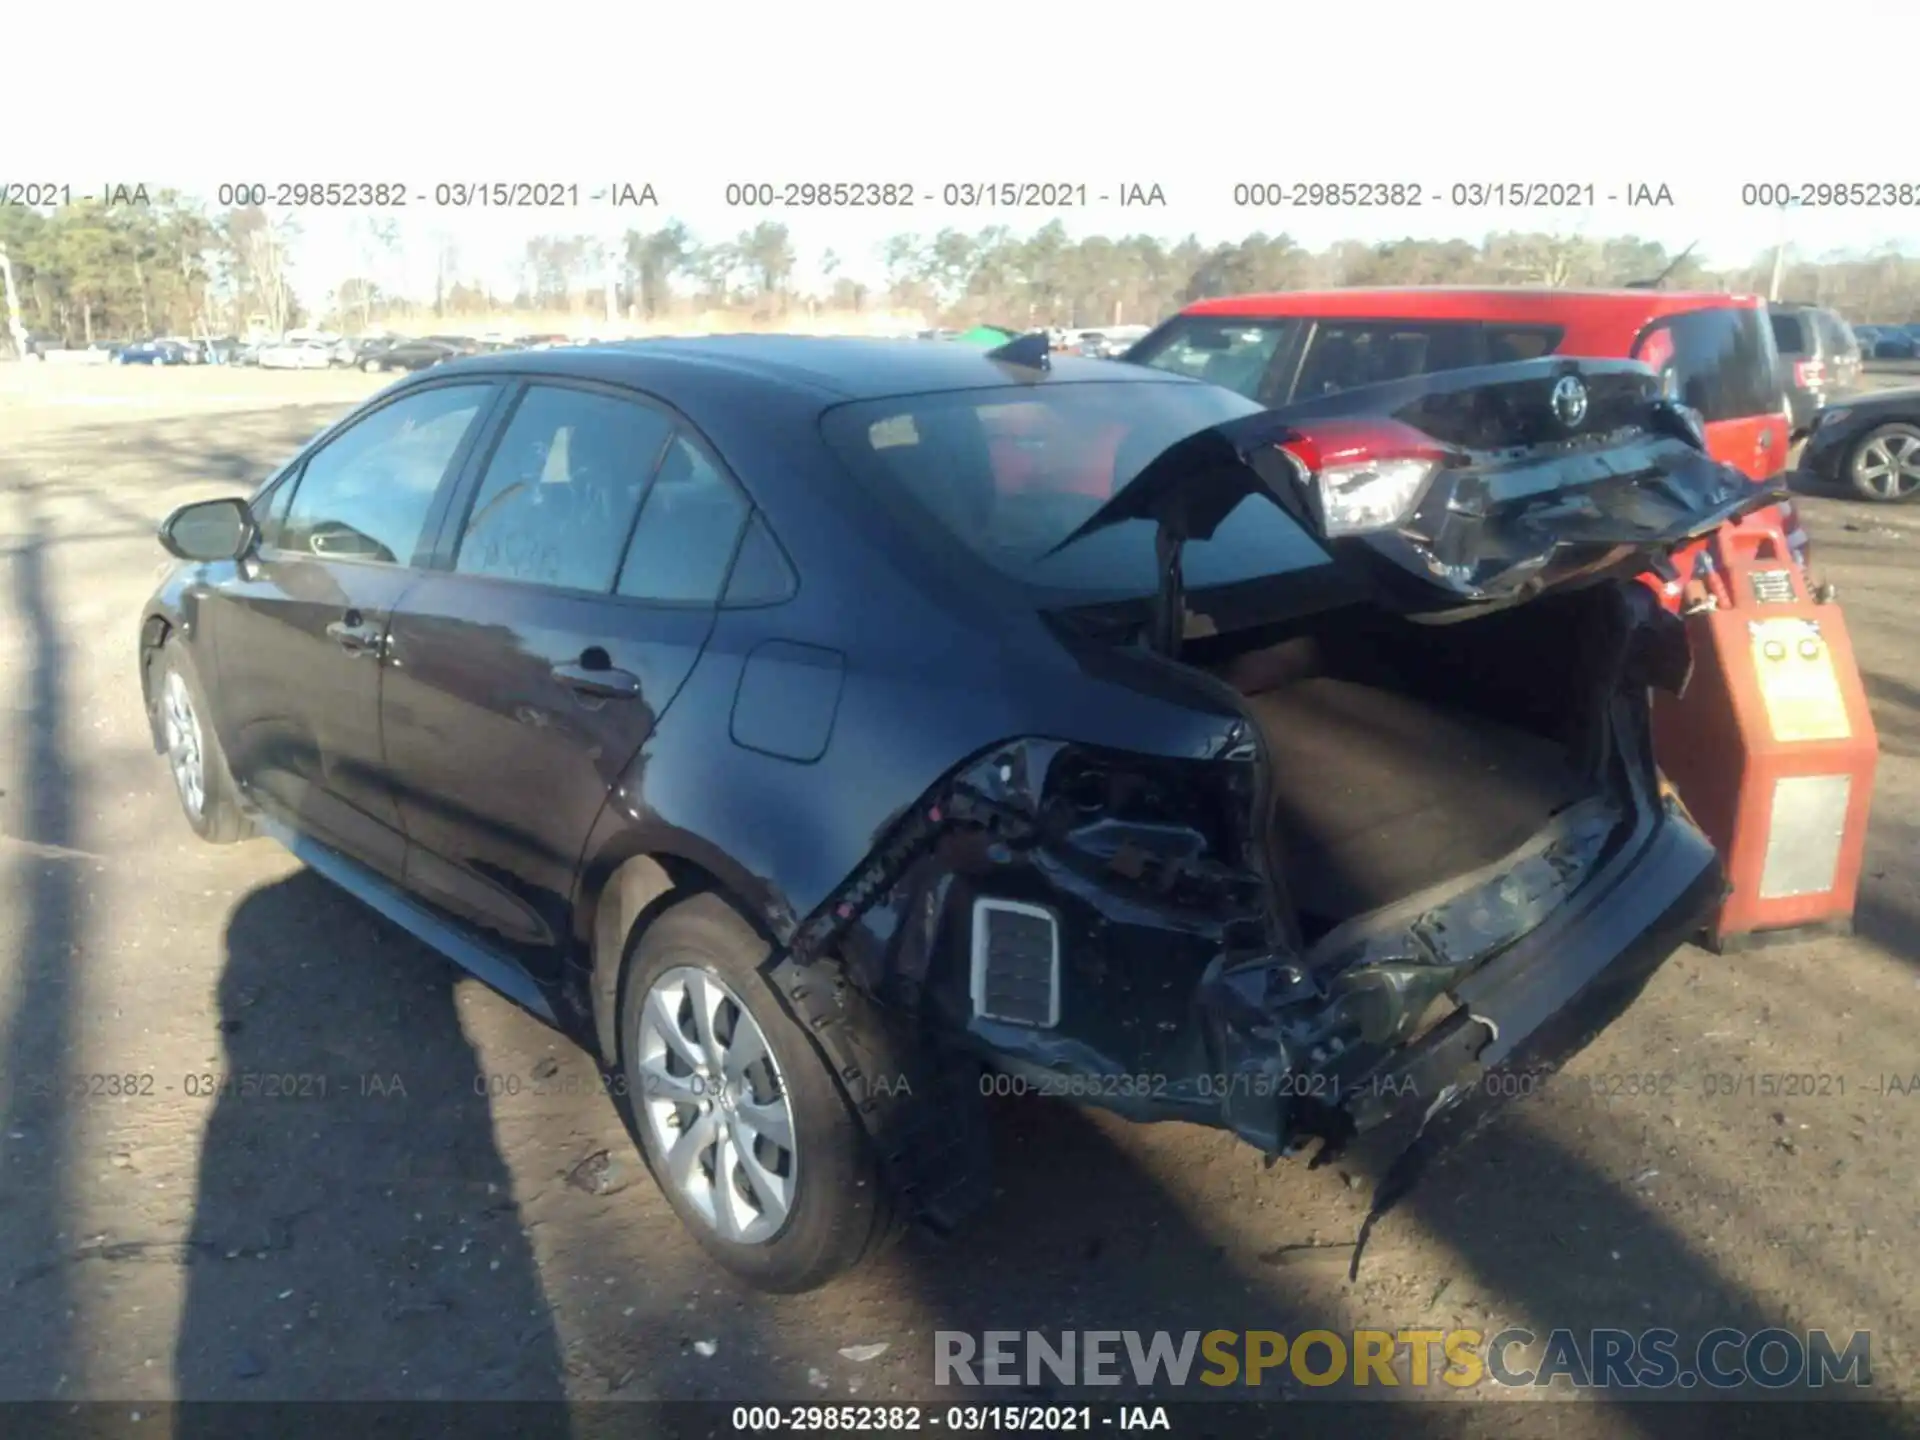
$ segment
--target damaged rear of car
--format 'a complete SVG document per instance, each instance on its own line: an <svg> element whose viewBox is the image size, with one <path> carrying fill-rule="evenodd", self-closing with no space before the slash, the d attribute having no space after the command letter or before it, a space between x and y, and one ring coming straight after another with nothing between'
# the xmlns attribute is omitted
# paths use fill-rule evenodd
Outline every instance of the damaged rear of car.
<svg viewBox="0 0 1920 1440"><path fill-rule="evenodd" d="M824 415L827 442L905 537L964 556L959 579L1037 617L1066 664L1005 707L1032 723L967 759L901 814L865 864L794 932L783 968L790 980L830 953L928 1049L1012 1078L1001 1089L1076 1096L1134 1116L1221 1125L1273 1156L1320 1139L1322 1160L1359 1140L1380 1154L1375 1212L1392 1203L1426 1157L1523 1087L1487 1074L1551 1071L1616 1016L1724 893L1713 850L1663 786L1650 752L1648 688L1684 686L1689 664L1679 624L1631 579L1660 555L1780 496L1708 458L1697 418L1664 397L1653 374L1634 363L1552 360L1452 372L1270 412L1212 387L1044 384L1043 358L1007 355L1029 366L1024 385L858 401ZM1122 694L1152 698L1154 714L1131 735Z"/></svg>

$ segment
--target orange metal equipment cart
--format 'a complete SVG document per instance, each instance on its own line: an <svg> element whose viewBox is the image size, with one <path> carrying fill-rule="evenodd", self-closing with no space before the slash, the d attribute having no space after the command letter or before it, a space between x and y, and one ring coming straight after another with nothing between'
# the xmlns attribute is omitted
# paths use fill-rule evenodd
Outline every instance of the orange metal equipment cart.
<svg viewBox="0 0 1920 1440"><path fill-rule="evenodd" d="M1778 511L1770 508L1724 527L1693 558L1684 606L1694 670L1683 695L1655 694L1655 757L1684 804L1717 847L1727 870L1730 893L1703 939L1721 952L1814 933L1850 933L1865 840L1879 744L1840 607L1810 594L1805 573L1792 556Z"/></svg>

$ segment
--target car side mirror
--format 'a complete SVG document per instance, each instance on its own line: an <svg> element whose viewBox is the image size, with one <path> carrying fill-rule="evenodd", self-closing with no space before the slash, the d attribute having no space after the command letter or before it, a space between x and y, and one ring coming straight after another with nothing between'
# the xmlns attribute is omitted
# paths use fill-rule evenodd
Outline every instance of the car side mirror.
<svg viewBox="0 0 1920 1440"><path fill-rule="evenodd" d="M159 527L158 537L163 547L177 558L190 561L209 562L240 559L254 548L260 536L248 502L238 498L223 498L187 504L175 510Z"/></svg>

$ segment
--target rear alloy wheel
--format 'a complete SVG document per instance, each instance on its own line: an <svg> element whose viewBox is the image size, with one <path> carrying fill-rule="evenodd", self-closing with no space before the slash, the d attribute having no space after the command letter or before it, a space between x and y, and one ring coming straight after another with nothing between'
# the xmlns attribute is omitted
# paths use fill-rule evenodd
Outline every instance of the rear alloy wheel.
<svg viewBox="0 0 1920 1440"><path fill-rule="evenodd" d="M728 1270L762 1290L790 1293L814 1289L857 1264L895 1233L872 1144L818 1048L760 971L768 956L767 942L718 895L696 894L646 924L628 954L621 1001L621 1065L637 1140L662 1192L703 1249Z"/></svg>
<svg viewBox="0 0 1920 1440"><path fill-rule="evenodd" d="M798 1172L798 1150L783 1076L750 1012L720 977L697 966L677 966L655 980L642 1007L638 1038L638 1068L643 1079L642 1116L653 1142L666 1157L666 1179L721 1238L745 1245L761 1244L777 1235L788 1219Z"/></svg>
<svg viewBox="0 0 1920 1440"><path fill-rule="evenodd" d="M1881 426L1872 431L1855 448L1848 462L1848 477L1854 490L1865 499L1881 502L1905 501L1920 493L1920 427L1896 423Z"/></svg>
<svg viewBox="0 0 1920 1440"><path fill-rule="evenodd" d="M235 789L217 738L204 720L205 710L199 690L176 649L169 645L154 659L156 715L159 735L181 807L194 832L209 843L227 844L249 837L253 827L236 801Z"/></svg>
<svg viewBox="0 0 1920 1440"><path fill-rule="evenodd" d="M365 373L378 373L384 371L386 367L383 362L375 359L366 359L361 367Z"/></svg>

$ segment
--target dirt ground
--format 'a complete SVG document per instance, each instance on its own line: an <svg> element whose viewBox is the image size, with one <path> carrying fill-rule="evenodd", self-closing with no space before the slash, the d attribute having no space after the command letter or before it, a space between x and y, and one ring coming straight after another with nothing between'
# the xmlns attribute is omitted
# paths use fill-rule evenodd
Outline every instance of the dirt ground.
<svg viewBox="0 0 1920 1440"><path fill-rule="evenodd" d="M936 1329L1550 1328L1871 1330L1874 1394L1916 1395L1916 1188L1920 1167L1920 686L1910 628L1920 607L1920 512L1815 497L1806 506L1821 566L1839 588L1872 695L1883 751L1858 935L1725 959L1687 948L1552 1089L1519 1105L1380 1227L1355 1285L1344 1263L1366 1196L1335 1168L1273 1167L1226 1136L1187 1126L1140 1127L1035 1101L1001 1116L996 1202L957 1240L909 1239L862 1273L817 1295L773 1299L747 1292L705 1262L651 1185L584 1056L264 841L217 850L193 839L146 739L133 667L136 615L162 564L152 524L180 501L241 490L378 381L369 376L218 371L0 367L0 1287L0 1399L379 1397L929 1399ZM1565 1411L1569 1434L1664 1430L1654 1406L1602 1403ZM326 1091L292 1099L222 1093L206 1077L245 1072L323 1077ZM1810 1096L1769 1094L1776 1076L1823 1076ZM885 1343L883 1355L856 1362L842 1348Z"/></svg>

